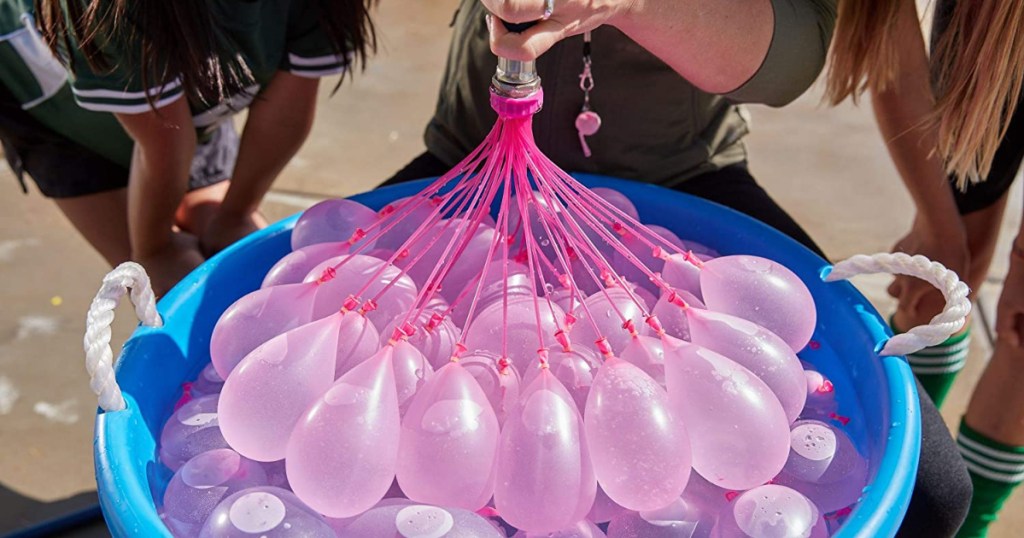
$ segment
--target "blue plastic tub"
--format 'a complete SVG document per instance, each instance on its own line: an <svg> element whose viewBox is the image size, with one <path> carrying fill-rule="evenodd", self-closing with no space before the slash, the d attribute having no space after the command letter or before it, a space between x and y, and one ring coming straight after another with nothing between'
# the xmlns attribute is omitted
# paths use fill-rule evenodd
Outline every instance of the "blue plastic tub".
<svg viewBox="0 0 1024 538"><path fill-rule="evenodd" d="M722 206L650 185L593 176L579 176L587 185L618 189L634 201L644 222L665 226L684 238L693 238L725 254L746 253L772 258L791 268L804 280L815 298L818 310L818 325L813 339L821 346L801 353L801 358L814 364L834 382L842 415L854 417L848 428L859 449L870 458L872 481L838 537L877 537L894 535L909 503L919 456L920 423L916 390L910 369L902 357L879 357L875 351L891 334L883 320L863 296L847 283L824 283L820 277L829 264L794 241L756 221ZM166 324L161 328L140 327L125 345L117 366L117 378L127 402L127 410L97 414L95 433L95 461L99 495L104 515L114 537L169 536L155 510L171 473L158 462L156 442L185 381L192 380L209 361L209 340L215 322L230 303L259 286L266 271L290 249L290 231L297 217L291 217L245 239L203 264L162 299L157 306ZM375 210L396 199L413 194L427 184L421 181L382 189L352 197Z"/></svg>

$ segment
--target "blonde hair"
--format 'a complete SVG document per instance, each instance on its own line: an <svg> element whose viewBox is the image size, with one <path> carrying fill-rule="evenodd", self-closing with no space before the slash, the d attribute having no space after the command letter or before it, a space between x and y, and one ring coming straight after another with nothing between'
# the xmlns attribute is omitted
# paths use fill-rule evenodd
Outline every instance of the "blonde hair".
<svg viewBox="0 0 1024 538"><path fill-rule="evenodd" d="M989 173L993 159L1020 99L1024 72L1024 0L958 0L947 27L936 41L930 60L936 98L935 108L923 127L937 127L938 141L935 149L949 175L955 177L959 187L983 180ZM827 79L827 99L834 105L851 96L855 100L864 91L880 92L892 88L898 72L895 28L900 2L896 0L841 0Z"/></svg>

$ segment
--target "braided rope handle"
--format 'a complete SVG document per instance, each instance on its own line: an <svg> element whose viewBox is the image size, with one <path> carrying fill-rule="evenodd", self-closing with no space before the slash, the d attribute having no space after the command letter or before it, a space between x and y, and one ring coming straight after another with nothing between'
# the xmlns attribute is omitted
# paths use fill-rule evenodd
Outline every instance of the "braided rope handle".
<svg viewBox="0 0 1024 538"><path fill-rule="evenodd" d="M880 355L906 355L943 342L963 327L971 310L971 303L968 298L969 290L955 272L921 255L910 256L904 253L880 253L872 255L857 255L835 264L824 280L828 282L848 279L856 275L882 273L912 276L925 280L940 290L947 301L943 311L932 319L929 324L915 327L888 340L881 351Z"/></svg>
<svg viewBox="0 0 1024 538"><path fill-rule="evenodd" d="M102 284L91 304L86 318L86 330L83 341L86 358L86 367L90 377L90 387L97 396L100 407L105 411L117 411L125 409L126 404L116 380L113 368L113 353L110 346L111 334L111 325L115 316L114 311L123 296L130 291L130 298L135 308L136 315L143 325L154 327L162 327L162 320L156 309L156 299L151 287L149 276L141 265L133 262L125 262L108 273L103 279Z"/></svg>

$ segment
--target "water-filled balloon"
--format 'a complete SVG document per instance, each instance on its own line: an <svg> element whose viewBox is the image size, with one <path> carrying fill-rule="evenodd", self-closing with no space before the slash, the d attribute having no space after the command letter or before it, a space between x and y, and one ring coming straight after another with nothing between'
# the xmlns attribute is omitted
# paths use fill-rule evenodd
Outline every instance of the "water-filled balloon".
<svg viewBox="0 0 1024 538"><path fill-rule="evenodd" d="M174 412L165 424L161 433L159 451L160 461L172 471L176 471L186 462L202 452L229 447L221 432L218 417L218 395L214 394L193 399Z"/></svg>
<svg viewBox="0 0 1024 538"><path fill-rule="evenodd" d="M783 486L770 484L752 489L740 495L728 506L720 516L714 531L715 538L823 538L828 535L821 512L812 502L795 490Z"/></svg>
<svg viewBox="0 0 1024 538"><path fill-rule="evenodd" d="M327 269L335 270L335 276L324 282L318 287L313 306L313 320L335 312L342 307L350 296L355 296L363 304L370 300L374 300L377 306L365 314L373 322L375 327L383 327L401 314L410 310L416 298L418 290L413 281L398 268L378 259L362 255L346 255L325 260L306 275L305 282L319 281Z"/></svg>
<svg viewBox="0 0 1024 538"><path fill-rule="evenodd" d="M220 396L219 409L221 429L231 447L248 458L264 462L276 461L285 457L287 435L310 404L330 387L334 379L338 346L338 323L345 314L339 313L303 326L271 339L248 355L238 366L227 380Z"/></svg>
<svg viewBox="0 0 1024 538"><path fill-rule="evenodd" d="M267 478L260 464L242 457L231 449L217 449L202 453L191 459L175 473L169 482L163 498L163 503L166 516L175 520L180 532L187 528L193 532L188 536L195 536L222 499L236 492L250 487L267 485Z"/></svg>
<svg viewBox="0 0 1024 538"><path fill-rule="evenodd" d="M351 370L340 378L308 408L294 428L287 445L286 464L288 479L296 495L312 508L327 516L337 518L354 516L368 509L381 499L392 485L398 454L400 423L394 368L392 360L393 347L387 346L376 354Z"/></svg>
<svg viewBox="0 0 1024 538"><path fill-rule="evenodd" d="M632 364L614 357L607 360L597 373L587 402L584 422L588 446L597 478L606 494L618 504L632 510L653 510L667 505L682 494L691 471L690 444L686 428L680 415L671 408L666 392L656 381Z"/></svg>
<svg viewBox="0 0 1024 538"><path fill-rule="evenodd" d="M517 528L533 532L553 532L568 527L583 518L591 509L596 489L596 482L588 454L582 419L567 391L549 371L541 371L535 380L523 390L519 401L506 420L500 436L494 499L498 511L504 519Z"/></svg>
<svg viewBox="0 0 1024 538"><path fill-rule="evenodd" d="M312 538L333 538L337 535L326 522L322 516L307 506L291 492L276 487L262 486L239 491L224 499L216 508L199 534L199 538L291 538L295 537Z"/></svg>
<svg viewBox="0 0 1024 538"><path fill-rule="evenodd" d="M420 502L475 510L483 507L493 494L495 461L499 430L497 418L486 396L474 378L458 362L450 362L434 374L413 398L403 418L396 475L403 492L411 499Z"/></svg>
<svg viewBox="0 0 1024 538"><path fill-rule="evenodd" d="M666 350L665 361L667 388L673 411L681 417L688 430L696 433L690 437L693 469L716 486L737 490L744 490L763 484L777 475L785 463L789 450L789 423L781 405L768 386L750 371L733 361L705 348L681 342L677 347Z"/></svg>
<svg viewBox="0 0 1024 538"><path fill-rule="evenodd" d="M709 309L746 319L766 328L778 335L795 351L800 351L809 341L816 325L816 312L813 298L806 286L793 272L775 261L755 256L735 255L716 258L703 264L700 275L701 295Z"/></svg>
<svg viewBox="0 0 1024 538"><path fill-rule="evenodd" d="M358 229L367 230L377 219L377 213L358 202L344 199L328 199L307 209L296 222L291 237L292 250L297 250L312 244L348 241ZM355 244L367 248L372 248L374 241L369 237Z"/></svg>

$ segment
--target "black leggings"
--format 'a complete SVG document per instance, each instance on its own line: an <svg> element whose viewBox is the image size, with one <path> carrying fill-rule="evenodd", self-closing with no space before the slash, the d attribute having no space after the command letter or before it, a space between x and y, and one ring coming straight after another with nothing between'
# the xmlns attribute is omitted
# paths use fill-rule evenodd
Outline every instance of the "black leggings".
<svg viewBox="0 0 1024 538"><path fill-rule="evenodd" d="M953 536L965 518L972 493L972 487L968 473L954 441L934 404L918 383L918 391L921 397L922 445L921 458L910 506L897 536L912 538L941 538ZM681 183L674 189L727 206L770 225L824 257L824 253L809 236L768 194L754 179L745 165L734 165L698 176ZM431 154L425 153L415 159L381 186L390 185L412 180L443 175L452 168Z"/></svg>

